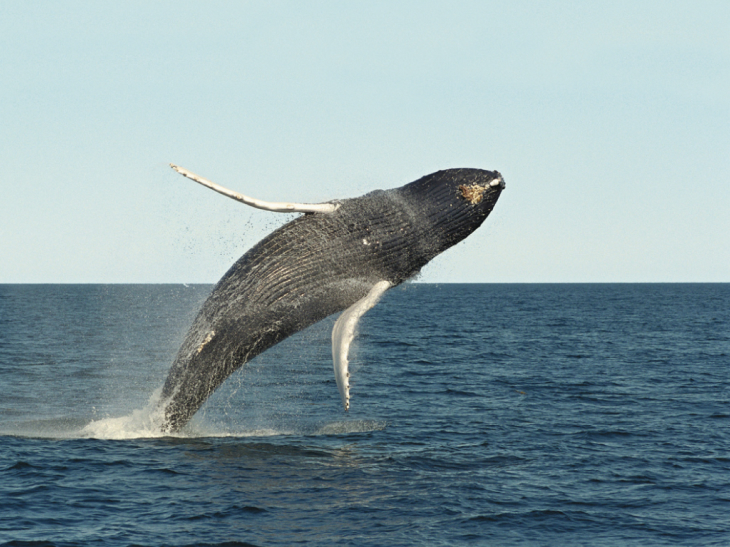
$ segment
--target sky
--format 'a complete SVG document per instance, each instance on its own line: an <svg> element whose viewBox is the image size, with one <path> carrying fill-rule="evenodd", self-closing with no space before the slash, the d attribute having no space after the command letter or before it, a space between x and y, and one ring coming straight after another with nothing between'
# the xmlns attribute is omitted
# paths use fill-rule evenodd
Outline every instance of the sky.
<svg viewBox="0 0 730 547"><path fill-rule="evenodd" d="M255 210L202 187L170 170L171 162L239 192L269 201L318 202L397 187L444 168L471 167L501 171L507 186L490 217L477 232L424 267L418 282L730 282L730 1L714 1L376 1L145 2L99 0L52 2L0 0L0 283L215 283L244 251L293 216Z"/></svg>

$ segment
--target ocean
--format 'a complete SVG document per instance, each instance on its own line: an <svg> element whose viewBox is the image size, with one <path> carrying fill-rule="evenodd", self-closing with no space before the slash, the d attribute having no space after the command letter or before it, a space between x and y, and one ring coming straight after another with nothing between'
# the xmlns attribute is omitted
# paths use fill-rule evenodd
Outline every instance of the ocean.
<svg viewBox="0 0 730 547"><path fill-rule="evenodd" d="M351 409L344 413L334 380L330 343L334 316L268 350L229 378L179 436L161 436L148 417L183 336L211 285L0 285L0 545L215 546L343 545L368 546L535 545L730 545L730 284L408 284L392 289L363 318L351 350Z"/></svg>

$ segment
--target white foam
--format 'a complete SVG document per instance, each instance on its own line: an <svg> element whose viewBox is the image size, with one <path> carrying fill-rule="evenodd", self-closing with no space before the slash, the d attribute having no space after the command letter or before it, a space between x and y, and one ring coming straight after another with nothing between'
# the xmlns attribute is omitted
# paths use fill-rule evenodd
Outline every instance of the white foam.
<svg viewBox="0 0 730 547"><path fill-rule="evenodd" d="M153 393L146 407L142 409L132 411L130 415L113 418L107 418L93 421L86 425L79 433L80 437L103 439L122 439L151 438L169 436L160 429L164 418L162 407L158 404L161 388Z"/></svg>
<svg viewBox="0 0 730 547"><path fill-rule="evenodd" d="M77 434L80 438L89 438L111 440L119 440L170 437L195 438L214 437L247 437L258 436L262 437L293 434L289 431L279 431L267 428L244 431L229 431L221 430L214 425L202 423L196 420L186 425L182 431L175 433L163 432L161 427L164 422L164 405L160 404L161 389L157 389L151 396L145 408L136 410L127 415L119 417L110 417L92 421L82 428Z"/></svg>
<svg viewBox="0 0 730 547"><path fill-rule="evenodd" d="M114 440L145 439L167 437L195 438L216 437L264 437L308 434L312 435L339 435L353 433L363 433L385 429L387 423L373 420L353 420L337 421L325 424L313 432L295 431L299 428L281 430L267 427L245 430L233 429L213 423L207 423L205 419L195 419L179 432L175 433L163 432L161 427L164 422L164 405L160 404L160 388L152 394L145 408L134 410L129 414L119 417L110 417L92 421L69 436L73 437Z"/></svg>
<svg viewBox="0 0 730 547"><path fill-rule="evenodd" d="M353 433L367 433L367 432L384 430L388 426L386 422L370 420L355 420L351 421L339 421L326 424L319 429L314 435L337 435Z"/></svg>

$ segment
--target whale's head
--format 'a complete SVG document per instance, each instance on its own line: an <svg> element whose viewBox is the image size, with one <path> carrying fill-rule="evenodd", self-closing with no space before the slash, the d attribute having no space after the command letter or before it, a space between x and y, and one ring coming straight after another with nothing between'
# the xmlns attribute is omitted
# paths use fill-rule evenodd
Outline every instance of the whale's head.
<svg viewBox="0 0 730 547"><path fill-rule="evenodd" d="M502 175L497 171L468 168L459 168L435 172L401 188L403 195L418 212L420 217L428 226L428 230L432 236L434 256L462 240L478 228L492 211L505 185Z"/></svg>

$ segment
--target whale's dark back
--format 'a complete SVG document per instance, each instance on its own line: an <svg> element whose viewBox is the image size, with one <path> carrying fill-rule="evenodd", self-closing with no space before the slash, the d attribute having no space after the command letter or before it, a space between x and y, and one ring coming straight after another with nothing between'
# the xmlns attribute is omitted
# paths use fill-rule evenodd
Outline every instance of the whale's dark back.
<svg viewBox="0 0 730 547"><path fill-rule="evenodd" d="M398 189L373 192L359 198L342 200L334 213L305 214L276 230L243 255L220 280L197 316L172 366L162 393L166 430L177 430L185 424L218 386L234 371L249 360L292 334L350 306L366 295L375 283L385 280L396 286L414 275L433 257L466 237L482 223L495 204L502 187L490 187L476 206L465 199L461 188L474 184L486 184L499 174L470 168L435 173Z"/></svg>

